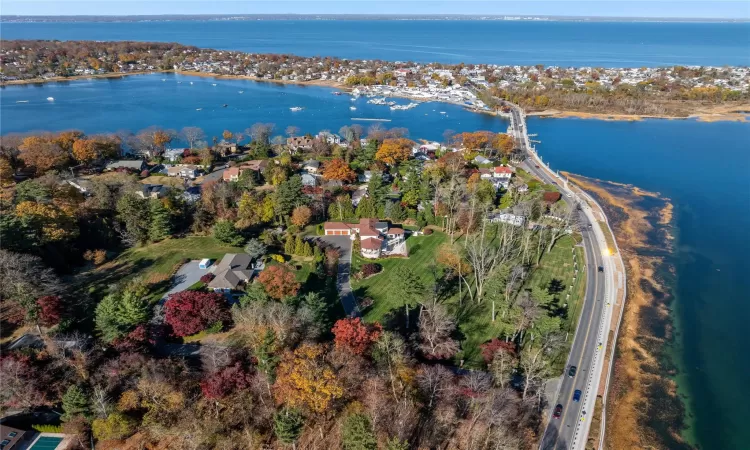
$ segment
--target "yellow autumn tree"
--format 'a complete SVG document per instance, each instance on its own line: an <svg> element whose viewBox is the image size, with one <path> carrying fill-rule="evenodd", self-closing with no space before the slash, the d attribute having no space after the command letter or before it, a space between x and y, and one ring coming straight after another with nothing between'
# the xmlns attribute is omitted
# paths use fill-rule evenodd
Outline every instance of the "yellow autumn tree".
<svg viewBox="0 0 750 450"><path fill-rule="evenodd" d="M15 212L18 217L25 219L34 228L39 229L45 241L58 241L68 239L74 237L77 232L72 206L65 205L60 207L53 204L38 203L33 201L22 201L16 207Z"/></svg>
<svg viewBox="0 0 750 450"><path fill-rule="evenodd" d="M405 138L391 138L384 140L375 155L375 159L390 165L394 165L407 159L411 154L411 150L415 142Z"/></svg>
<svg viewBox="0 0 750 450"><path fill-rule="evenodd" d="M98 157L97 150L97 145L96 141L89 139L80 139L75 141L72 145L72 153L74 158L78 161L82 163L87 163L94 160Z"/></svg>
<svg viewBox="0 0 750 450"><path fill-rule="evenodd" d="M303 344L293 352L288 351L283 355L277 370L277 377L274 386L274 393L277 401L290 407L303 407L315 413L321 413L327 410L331 402L343 396L344 391L341 383L334 371L324 360L325 348L319 344Z"/></svg>

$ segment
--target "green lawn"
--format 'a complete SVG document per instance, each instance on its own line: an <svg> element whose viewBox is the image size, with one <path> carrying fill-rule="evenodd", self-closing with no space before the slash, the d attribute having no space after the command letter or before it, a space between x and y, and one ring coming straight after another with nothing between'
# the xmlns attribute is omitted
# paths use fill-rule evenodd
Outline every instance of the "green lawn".
<svg viewBox="0 0 750 450"><path fill-rule="evenodd" d="M415 236L409 236L406 241L409 258L389 258L374 261L383 266L382 272L366 280L360 281L352 281L352 287L357 297L371 297L374 301L373 306L366 312L365 319L369 321L382 321L387 313L393 309L403 307L403 302L397 300L392 293L399 267L407 266L418 275L427 287L435 283L430 269L431 265L436 265L435 258L438 246L448 241L448 236L440 232L436 232L431 235ZM362 259L359 255L354 255L352 263L352 273L358 271L362 264L373 260Z"/></svg>
<svg viewBox="0 0 750 450"><path fill-rule="evenodd" d="M227 253L236 253L243 252L242 248L229 246L218 241L212 237L205 237L196 236L177 239L168 239L161 242L128 249L113 260L77 276L76 285L94 295L100 296L105 294L109 286L124 281L137 277L141 278L152 285L150 291L151 297L159 298L168 288L170 283L169 276L181 261L185 259L192 260L206 258L217 260Z"/></svg>

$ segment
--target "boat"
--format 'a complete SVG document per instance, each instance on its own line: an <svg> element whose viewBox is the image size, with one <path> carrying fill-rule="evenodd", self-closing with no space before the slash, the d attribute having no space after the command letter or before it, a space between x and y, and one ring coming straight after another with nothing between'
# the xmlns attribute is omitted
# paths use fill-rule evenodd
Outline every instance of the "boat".
<svg viewBox="0 0 750 450"><path fill-rule="evenodd" d="M239 94L243 94L245 92L241 90L240 92L239 90Z"/></svg>
<svg viewBox="0 0 750 450"><path fill-rule="evenodd" d="M180 84L183 82L179 81L176 83Z"/></svg>
<svg viewBox="0 0 750 450"><path fill-rule="evenodd" d="M50 101L54 101L54 97L47 97L47 100Z"/></svg>
<svg viewBox="0 0 750 450"><path fill-rule="evenodd" d="M201 108L196 108L196 111L200 111L203 109Z"/></svg>
<svg viewBox="0 0 750 450"><path fill-rule="evenodd" d="M16 101L16 103L28 103L28 100L19 100L21 101Z"/></svg>
<svg viewBox="0 0 750 450"><path fill-rule="evenodd" d="M167 80L163 78L163 79L160 80L164 82Z"/></svg>
<svg viewBox="0 0 750 450"><path fill-rule="evenodd" d="M229 105L227 104L223 104L222 107L226 107Z"/></svg>
<svg viewBox="0 0 750 450"><path fill-rule="evenodd" d="M336 91L332 93L334 94L332 95L342 95L342 93L338 91Z"/></svg>
<svg viewBox="0 0 750 450"><path fill-rule="evenodd" d="M290 110L294 112L300 111L304 109L305 108L299 107L291 107Z"/></svg>
<svg viewBox="0 0 750 450"><path fill-rule="evenodd" d="M357 108L353 106L352 107L351 105L350 110L355 111Z"/></svg>
<svg viewBox="0 0 750 450"><path fill-rule="evenodd" d="M440 114L446 114L446 112L444 111L440 111Z"/></svg>
<svg viewBox="0 0 750 450"><path fill-rule="evenodd" d="M353 97L349 100L353 101L356 101L358 97L358 95Z"/></svg>
<svg viewBox="0 0 750 450"><path fill-rule="evenodd" d="M190 82L190 85L193 85L193 82Z"/></svg>
<svg viewBox="0 0 750 450"><path fill-rule="evenodd" d="M391 122L391 119L387 119L369 118L352 118L349 120L358 121L366 121L385 122Z"/></svg>
<svg viewBox="0 0 750 450"><path fill-rule="evenodd" d="M217 84L216 83L212 83L212 86L217 86Z"/></svg>

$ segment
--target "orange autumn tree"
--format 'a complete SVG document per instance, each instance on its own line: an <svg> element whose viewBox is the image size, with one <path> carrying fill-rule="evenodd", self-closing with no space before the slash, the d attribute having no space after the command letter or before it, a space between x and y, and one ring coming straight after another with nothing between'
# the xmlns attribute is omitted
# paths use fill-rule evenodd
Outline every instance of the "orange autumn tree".
<svg viewBox="0 0 750 450"><path fill-rule="evenodd" d="M495 138L493 143L493 147L500 151L503 155L507 155L511 154L515 146L515 141L513 137L508 134L499 133Z"/></svg>
<svg viewBox="0 0 750 450"><path fill-rule="evenodd" d="M68 205L58 206L53 203L48 204L31 201L23 201L16 206L15 211L16 215L27 223L33 228L40 230L44 241L51 242L65 240L76 236L78 232L74 215L73 207Z"/></svg>
<svg viewBox="0 0 750 450"><path fill-rule="evenodd" d="M300 283L297 282L294 273L285 265L272 265L261 272L258 279L268 294L273 298L280 300L284 298L296 295L300 287Z"/></svg>
<svg viewBox="0 0 750 450"><path fill-rule="evenodd" d="M276 374L276 381L273 387L275 397L277 402L293 408L304 408L314 413L324 413L333 401L342 397L344 393L342 384L333 370L325 361L325 347L319 344L303 344L292 352L287 350L283 355Z"/></svg>
<svg viewBox="0 0 750 450"><path fill-rule="evenodd" d="M98 157L97 146L97 142L91 139L79 139L74 142L72 146L72 153L74 158L78 161L82 163L87 163L94 160Z"/></svg>
<svg viewBox="0 0 750 450"><path fill-rule="evenodd" d="M466 150L478 150L486 148L490 141L490 137L492 133L485 131L477 131L475 132L464 132L455 137L456 144L461 144Z"/></svg>
<svg viewBox="0 0 750 450"><path fill-rule="evenodd" d="M295 225L301 228L307 225L310 221L312 217L312 212L310 208L306 206L297 206L293 211L291 217L291 222Z"/></svg>
<svg viewBox="0 0 750 450"><path fill-rule="evenodd" d="M355 173L343 159L337 158L326 163L323 173L323 177L327 180L334 180L344 182L352 182L356 177Z"/></svg>
<svg viewBox="0 0 750 450"><path fill-rule="evenodd" d="M403 138L390 138L383 141L375 155L375 160L391 165L407 160L411 154L411 150L415 143L409 139Z"/></svg>
<svg viewBox="0 0 750 450"><path fill-rule="evenodd" d="M37 174L41 174L53 168L64 165L68 160L68 155L58 144L40 136L30 136L25 138L19 148L20 152L19 156L27 166L33 166L36 170Z"/></svg>
<svg viewBox="0 0 750 450"><path fill-rule="evenodd" d="M81 140L84 136L83 132L75 130L71 130L69 131L64 131L59 133L52 141L60 146L63 150L67 152L71 152L76 141Z"/></svg>

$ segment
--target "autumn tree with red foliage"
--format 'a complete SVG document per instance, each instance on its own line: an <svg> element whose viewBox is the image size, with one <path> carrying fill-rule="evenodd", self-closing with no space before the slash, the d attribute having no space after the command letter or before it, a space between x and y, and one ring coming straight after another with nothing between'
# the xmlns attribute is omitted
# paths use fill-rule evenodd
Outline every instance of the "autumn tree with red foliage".
<svg viewBox="0 0 750 450"><path fill-rule="evenodd" d="M358 355L362 355L368 350L370 345L378 339L382 332L382 327L379 323L367 324L362 323L360 318L345 318L337 321L332 330L335 336L335 343L337 348L346 350Z"/></svg>
<svg viewBox="0 0 750 450"><path fill-rule="evenodd" d="M136 328L124 336L116 338L112 343L112 345L117 351L122 353L127 352L135 352L142 353L149 344L153 344L154 341L150 335L149 330L145 325L138 325Z"/></svg>
<svg viewBox="0 0 750 450"><path fill-rule="evenodd" d="M44 296L37 299L38 313L38 318L41 325L48 326L53 326L60 322L62 311L62 299L58 296Z"/></svg>
<svg viewBox="0 0 750 450"><path fill-rule="evenodd" d="M244 368L240 362L237 362L233 365L227 366L209 375L200 382L201 390L205 398L213 400L218 400L226 397L236 392L249 388L251 383L252 377L250 373Z"/></svg>
<svg viewBox="0 0 750 450"><path fill-rule="evenodd" d="M300 287L300 283L297 282L294 273L285 265L272 265L261 272L258 279L263 286L268 295L276 299L280 300L287 297L296 295Z"/></svg>
<svg viewBox="0 0 750 450"><path fill-rule="evenodd" d="M485 343L480 346L482 356L485 362L489 363L493 361L498 352L503 352L513 354L515 354L515 344L512 342L506 342L502 341L497 338L493 338L493 339Z"/></svg>
<svg viewBox="0 0 750 450"><path fill-rule="evenodd" d="M228 321L229 316L226 298L219 294L194 291L183 291L178 293L170 295L165 304L165 320L172 328L175 335L180 336L189 336L204 330L215 323Z"/></svg>

